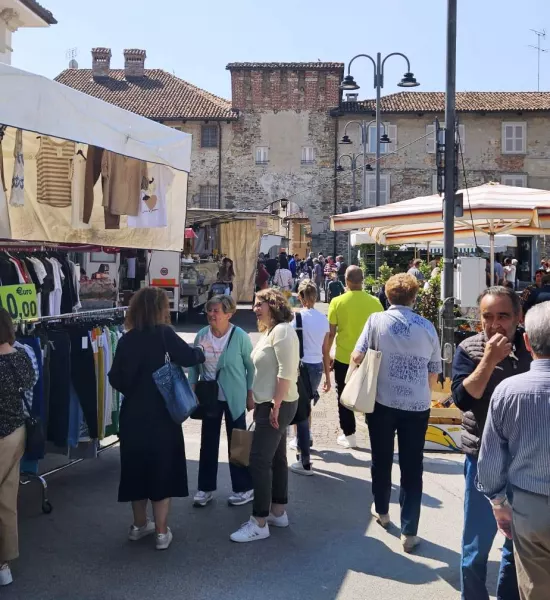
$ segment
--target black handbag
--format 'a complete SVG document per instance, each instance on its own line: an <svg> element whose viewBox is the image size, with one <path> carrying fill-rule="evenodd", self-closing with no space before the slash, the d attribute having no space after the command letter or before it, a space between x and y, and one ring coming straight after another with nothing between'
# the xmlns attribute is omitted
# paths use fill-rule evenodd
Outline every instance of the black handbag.
<svg viewBox="0 0 550 600"><path fill-rule="evenodd" d="M298 312L296 315L296 332L298 336L300 347L300 359L299 372L297 381L297 385L299 396L296 414L291 424L295 424L307 420L311 413L311 402L314 398L314 394L311 383L308 370L306 366L302 361L304 354L303 329L302 315Z"/></svg>
<svg viewBox="0 0 550 600"><path fill-rule="evenodd" d="M25 458L27 460L38 460L43 458L46 440L43 423L40 417L32 415L30 406L25 396L24 392L20 390L21 396L26 409L29 415L25 418L26 435Z"/></svg>
<svg viewBox="0 0 550 600"><path fill-rule="evenodd" d="M195 393L198 403L197 409L192 413L191 418L198 420L210 417L216 417L219 413L220 409L219 400L219 385L218 380L221 369L217 369L215 380L210 381L200 380L196 383L195 389ZM229 347L236 328L234 325L226 346L224 350L226 352Z"/></svg>

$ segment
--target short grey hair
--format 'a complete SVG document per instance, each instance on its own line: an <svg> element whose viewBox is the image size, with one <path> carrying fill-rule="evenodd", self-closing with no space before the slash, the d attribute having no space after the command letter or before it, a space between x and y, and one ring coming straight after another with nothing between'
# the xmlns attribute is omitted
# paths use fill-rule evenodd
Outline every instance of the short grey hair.
<svg viewBox="0 0 550 600"><path fill-rule="evenodd" d="M225 314L235 314L237 310L236 304L234 300L231 296L223 294L224 295L215 295L207 302L205 307L206 311L210 310L213 306L217 305L221 305L222 309Z"/></svg>
<svg viewBox="0 0 550 600"><path fill-rule="evenodd" d="M533 353L540 357L550 357L550 300L533 306L527 313L525 317L525 327Z"/></svg>
<svg viewBox="0 0 550 600"><path fill-rule="evenodd" d="M519 316L521 312L521 303L520 298L512 288L508 288L503 286L493 286L485 289L479 296L477 302L478 306L480 306L482 300L487 296L502 297L506 297L510 300L513 309L513 313L517 316Z"/></svg>

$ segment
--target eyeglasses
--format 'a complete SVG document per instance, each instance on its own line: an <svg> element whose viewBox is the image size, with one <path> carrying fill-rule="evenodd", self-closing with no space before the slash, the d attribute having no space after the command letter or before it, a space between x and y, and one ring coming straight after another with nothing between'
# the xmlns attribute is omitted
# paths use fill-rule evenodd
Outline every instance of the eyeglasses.
<svg viewBox="0 0 550 600"><path fill-rule="evenodd" d="M254 309L262 307L265 303L266 302L257 302L259 303L255 303L253 307Z"/></svg>

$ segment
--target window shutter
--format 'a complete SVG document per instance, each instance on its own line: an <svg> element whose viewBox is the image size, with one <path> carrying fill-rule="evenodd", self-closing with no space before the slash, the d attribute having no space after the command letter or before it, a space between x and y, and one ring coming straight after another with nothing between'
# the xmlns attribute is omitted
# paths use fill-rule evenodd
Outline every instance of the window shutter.
<svg viewBox="0 0 550 600"><path fill-rule="evenodd" d="M432 176L431 189L431 193L434 194L438 194L438 179L437 174L433 175Z"/></svg>
<svg viewBox="0 0 550 600"><path fill-rule="evenodd" d="M426 152L434 154L436 152L435 131L435 124L427 124L426 127L426 131L427 137L425 138L426 142Z"/></svg>
<svg viewBox="0 0 550 600"><path fill-rule="evenodd" d="M460 141L460 148L462 153L465 154L465 125L461 124L458 127L458 133Z"/></svg>
<svg viewBox="0 0 550 600"><path fill-rule="evenodd" d="M376 182L375 175L368 175L367 178L367 195L366 202L367 206L376 206Z"/></svg>

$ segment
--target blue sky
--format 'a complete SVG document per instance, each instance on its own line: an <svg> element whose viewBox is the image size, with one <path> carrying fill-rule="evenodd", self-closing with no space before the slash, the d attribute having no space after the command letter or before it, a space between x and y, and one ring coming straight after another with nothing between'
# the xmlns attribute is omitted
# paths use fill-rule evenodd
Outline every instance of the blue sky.
<svg viewBox="0 0 550 600"><path fill-rule="evenodd" d="M143 47L147 52L147 67L164 69L196 85L226 98L230 98L230 79L225 67L228 62L247 61L330 61L347 62L354 54L401 51L409 56L413 71L422 85L419 90L444 90L446 9L446 0L392 0L348 3L331 0L278 0L274 3L255 0L184 0L96 0L84 3L77 0L40 0L54 14L60 24L47 29L25 29L14 34L13 66L54 77L67 66L66 50L77 47L79 67L91 67L90 48L97 46L110 47L113 52L112 67L123 67L122 49ZM537 42L530 28L550 30L550 0L459 0L457 90L536 90L536 52L527 46ZM353 72L361 86L360 97L372 97L372 69L366 61L355 61ZM405 63L395 58L387 62L385 94L396 91L395 85L405 70ZM541 90L550 91L550 56L542 54ZM550 49L550 34L545 45Z"/></svg>

